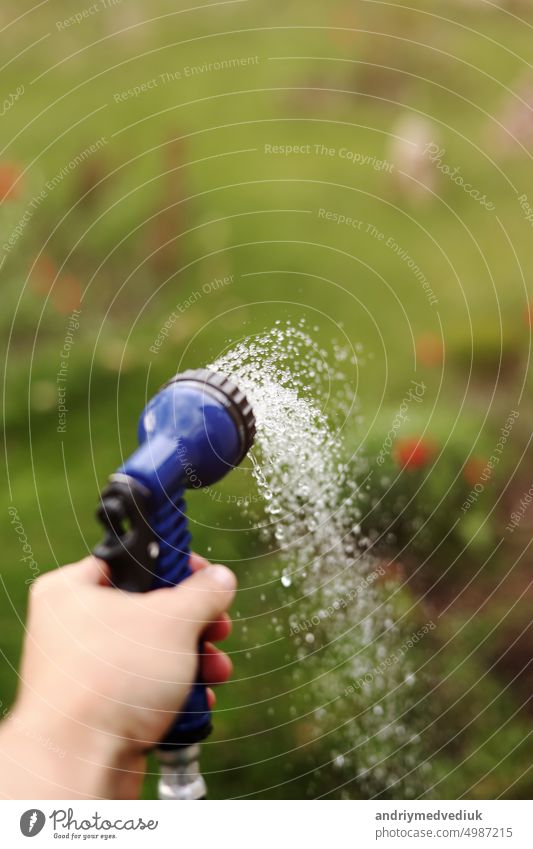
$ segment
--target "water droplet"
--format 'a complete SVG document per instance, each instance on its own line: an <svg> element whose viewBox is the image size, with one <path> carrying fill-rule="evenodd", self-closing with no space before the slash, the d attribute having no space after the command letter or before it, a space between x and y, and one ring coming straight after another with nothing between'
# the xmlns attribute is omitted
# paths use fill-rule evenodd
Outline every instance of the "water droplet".
<svg viewBox="0 0 533 849"><path fill-rule="evenodd" d="M402 694L402 706L391 696L399 680L409 685L409 675L398 664L380 674L376 668L400 646L404 630L395 600L387 602L386 583L366 580L374 567L367 550L377 538L367 526L373 505L378 512L376 485L390 486L378 473L370 486L373 464L358 451L347 461L352 446L343 446L342 431L347 418L359 429L366 421L353 397L353 365L362 365L365 359L352 356L352 350L334 340L325 351L310 334L304 318L295 324L279 319L272 329L240 341L209 367L233 378L246 395L255 413L257 434L248 469L261 499L247 498L246 512L262 544L266 544L278 563L282 588L289 588L297 580L299 598L287 619L293 635L289 641L285 614L280 624L273 618L269 620L284 645L284 662L293 667L293 683L302 681L301 669L315 680L314 698L325 704L334 692L340 693L356 680L362 682L344 708L370 709L375 717L371 743L357 728L343 732L354 735L350 743L364 748L357 753L359 772L370 785L377 777L377 766L381 761L379 782L383 784L397 780L397 773L390 764L390 745L405 745L414 727L404 728L398 719L408 701L407 686ZM324 652L309 649L318 638L308 621L324 630ZM329 719L329 712L319 708L312 721L321 725ZM344 756L332 753L332 760L339 769ZM356 352L363 355L363 345L356 344ZM262 502L254 516L255 500ZM366 534L361 540L363 515ZM325 725L317 730L317 735L325 733ZM235 521L236 510L227 522ZM266 594L258 596L264 603Z"/></svg>

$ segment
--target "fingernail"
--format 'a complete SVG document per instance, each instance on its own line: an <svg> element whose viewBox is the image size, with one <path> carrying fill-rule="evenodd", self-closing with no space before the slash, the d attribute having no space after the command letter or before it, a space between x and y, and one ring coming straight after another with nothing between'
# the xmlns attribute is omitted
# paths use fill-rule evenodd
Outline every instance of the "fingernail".
<svg viewBox="0 0 533 849"><path fill-rule="evenodd" d="M237 585L237 581L236 577L232 571L223 565L211 565L206 568L205 572L224 590L234 590Z"/></svg>

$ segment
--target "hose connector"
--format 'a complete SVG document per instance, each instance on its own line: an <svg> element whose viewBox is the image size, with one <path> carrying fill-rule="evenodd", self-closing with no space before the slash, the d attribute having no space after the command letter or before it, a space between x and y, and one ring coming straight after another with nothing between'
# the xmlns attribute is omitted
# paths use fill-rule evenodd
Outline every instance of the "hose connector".
<svg viewBox="0 0 533 849"><path fill-rule="evenodd" d="M160 766L160 774L158 794L160 800L199 800L205 798L207 791L206 785L199 768L200 745L195 744L190 746L173 749L158 749L157 754Z"/></svg>

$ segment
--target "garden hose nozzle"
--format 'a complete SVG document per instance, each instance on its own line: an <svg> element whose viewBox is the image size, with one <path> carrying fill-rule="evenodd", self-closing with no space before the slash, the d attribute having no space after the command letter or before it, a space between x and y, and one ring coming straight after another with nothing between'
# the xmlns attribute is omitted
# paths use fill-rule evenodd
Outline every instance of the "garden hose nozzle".
<svg viewBox="0 0 533 849"><path fill-rule="evenodd" d="M200 369L180 373L166 383L141 414L138 431L139 447L110 478L107 487L103 490L97 515L106 532L105 538L94 550L94 554L109 564L112 583L120 589L141 592L178 584L190 575L190 540L184 497L185 488L196 489L215 483L241 462L252 445L255 433L255 421L252 409L245 396L234 383L223 375L210 370ZM198 680L192 689L184 708L166 737L157 747L161 768L159 796L164 799L197 799L205 796L205 784L198 768L199 744L211 731L211 719L205 684Z"/></svg>

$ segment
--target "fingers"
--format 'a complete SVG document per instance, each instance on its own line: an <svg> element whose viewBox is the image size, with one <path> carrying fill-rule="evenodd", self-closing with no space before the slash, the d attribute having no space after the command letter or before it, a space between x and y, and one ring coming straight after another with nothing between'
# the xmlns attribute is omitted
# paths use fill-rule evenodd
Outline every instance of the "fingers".
<svg viewBox="0 0 533 849"><path fill-rule="evenodd" d="M232 628L231 620L227 613L223 613L216 621L210 623L204 631L203 636L206 641L200 663L200 673L203 680L212 684L221 684L228 680L232 673L233 665L228 656L209 643L226 639L231 632ZM190 559L190 564L194 573L209 566L209 561L193 552ZM211 686L207 686L207 698L209 709L212 710L216 704L216 695Z"/></svg>
<svg viewBox="0 0 533 849"><path fill-rule="evenodd" d="M211 642L217 642L226 639L230 634L232 630L232 623L228 614L223 613L221 617L216 621L207 626L203 634L203 638Z"/></svg>
<svg viewBox="0 0 533 849"><path fill-rule="evenodd" d="M229 636L232 630L232 625L230 617L224 612L219 619L209 624L203 634L204 639L213 642L224 640ZM190 565L193 572L197 572L209 566L210 562L203 557L193 552L190 557Z"/></svg>
<svg viewBox="0 0 533 849"><path fill-rule="evenodd" d="M167 613L190 625L192 633L197 639L211 623L218 622L233 600L237 584L235 575L224 566L214 566L210 565L196 572L177 587L169 590L158 590L153 593L153 603L164 607ZM219 628L228 627L220 625Z"/></svg>
<svg viewBox="0 0 533 849"><path fill-rule="evenodd" d="M204 682L210 685L214 685L223 683L227 681L231 675L233 670L233 665L229 657L210 643L206 643L200 661L200 665L201 677Z"/></svg>

